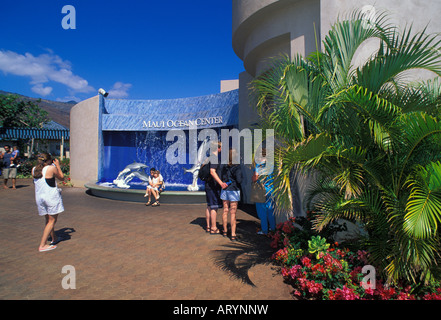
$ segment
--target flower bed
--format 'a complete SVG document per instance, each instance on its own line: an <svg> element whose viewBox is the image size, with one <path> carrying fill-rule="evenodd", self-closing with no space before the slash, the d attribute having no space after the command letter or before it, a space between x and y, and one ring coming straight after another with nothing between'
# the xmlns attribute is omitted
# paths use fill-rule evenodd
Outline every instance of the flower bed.
<svg viewBox="0 0 441 320"><path fill-rule="evenodd" d="M276 230L272 235L272 247L278 250L272 256L273 261L281 267L281 272L286 282L293 287L293 295L299 299L330 300L441 300L441 289L439 283L432 283L422 288L417 288L407 285L386 286L381 278L375 276L373 267L369 266L369 253L363 250L353 251L336 243L332 244L327 243L326 239L312 233L306 228L301 229L294 218L278 225ZM371 272L362 269L367 266Z"/></svg>

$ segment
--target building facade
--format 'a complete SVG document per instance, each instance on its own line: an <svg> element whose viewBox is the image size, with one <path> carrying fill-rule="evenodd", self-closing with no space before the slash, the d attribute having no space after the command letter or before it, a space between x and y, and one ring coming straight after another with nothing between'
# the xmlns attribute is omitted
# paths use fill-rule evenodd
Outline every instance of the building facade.
<svg viewBox="0 0 441 320"><path fill-rule="evenodd" d="M374 19L381 13L387 14L390 22L401 30L412 25L412 30L418 32L425 30L426 33L437 33L441 31L441 20L437 18L441 9L441 1L435 0L422 1L417 0L261 0L232 0L232 46L237 56L243 61L244 71L239 76L239 128L243 129L251 126L259 120L250 102L249 84L254 78L267 70L275 60L284 56L292 58L300 54L304 57L315 51L322 49L322 43L332 26L339 19L343 19L358 10L363 14L363 18ZM294 183L293 190L295 190L293 207L295 215L305 215L305 208L302 202L310 179L304 176L298 175ZM354 65L367 60L378 47L378 42L368 40L361 47L354 58ZM433 78L433 74L419 71L408 74L409 79L422 78ZM247 174L249 181L251 172Z"/></svg>
<svg viewBox="0 0 441 320"><path fill-rule="evenodd" d="M253 78L265 71L274 59L284 55L292 58L298 54L305 56L321 48L322 42L333 25L339 17L345 17L355 10L359 10L365 14L368 19L375 19L376 15L383 12L389 15L390 22L402 29L411 25L414 31L422 31L425 27L427 33L437 33L441 31L441 20L437 17L441 9L441 1L435 0L422 1L418 0L265 0L232 0L233 7L232 44L234 51L243 62L245 71L239 75L239 102L240 128L247 127L257 119L243 116L253 111L248 101L248 85ZM366 43L362 48L355 59L367 59L376 47L376 43Z"/></svg>
<svg viewBox="0 0 441 320"><path fill-rule="evenodd" d="M258 119L249 101L249 85L252 80L267 69L274 59L284 55L292 58L298 54L306 56L312 52L321 49L322 41L338 18L347 16L355 10L360 10L370 19L375 19L377 14L384 12L389 14L390 22L402 29L412 24L413 30L420 31L427 27L426 32L433 33L441 31L441 20L437 19L437 15L441 10L441 1L433 0L423 1L413 0L249 0L232 0L232 47L239 58L243 61L244 71L238 76L238 80L228 80L221 83L221 96L205 97L201 99L208 115L212 111L209 107L215 101L222 101L231 90L235 90L233 102L228 105L238 105L234 109L235 122L229 123L240 130L252 127ZM132 120L122 128L108 127L112 117L120 119L116 123L121 123L123 106L112 109L112 105L118 103L105 99L101 96L97 96L80 103L71 110L71 177L74 184L80 186L93 180L99 180L107 166L105 148L112 145L109 132L129 131L134 119L143 113L132 114ZM368 58L375 49L377 43L366 43L354 59L361 61ZM175 102L135 101L126 100L119 103L126 106L153 104L161 110L161 103L168 105ZM305 182L299 180L298 192L303 194ZM250 181L252 173L251 169L246 171L246 181ZM301 202L297 208L301 215L303 211ZM118 146L114 145L111 149L114 155ZM245 203L247 200L249 190L245 190ZM148 119L144 117L143 122L149 124ZM115 172L122 169L114 167ZM163 118L164 124L169 118ZM152 124L155 119L150 119ZM146 131L144 127L140 131Z"/></svg>
<svg viewBox="0 0 441 320"><path fill-rule="evenodd" d="M238 127L238 89L205 96L177 99L153 100L131 100L106 98L101 95L86 100L72 107L70 121L71 143L71 180L74 185L81 186L92 181L107 183L112 183L126 167L134 163L140 164L149 168L153 167L160 170L168 186L167 191L173 188L186 190L193 182L193 176L183 170L190 170L197 161L198 150L192 147L202 143L206 134L213 134L220 138L220 130L225 129L231 130ZM175 156L167 154L178 142L182 142L180 150L176 151L180 162L168 161L169 155L174 161ZM230 88L235 86L234 82L226 85Z"/></svg>

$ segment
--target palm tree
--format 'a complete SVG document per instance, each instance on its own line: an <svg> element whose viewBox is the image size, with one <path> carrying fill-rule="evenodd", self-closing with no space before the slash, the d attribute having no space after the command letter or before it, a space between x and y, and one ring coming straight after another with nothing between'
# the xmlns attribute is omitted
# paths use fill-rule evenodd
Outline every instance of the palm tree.
<svg viewBox="0 0 441 320"><path fill-rule="evenodd" d="M296 170L319 173L319 178L312 182L307 202L311 210L317 213L314 226L318 232L332 222L342 218L362 222L369 234L367 243L373 263L380 268L389 282L404 280L411 282L427 281L437 278L437 264L440 257L438 225L441 221L441 86L438 79L417 83L409 83L403 74L414 69L424 69L432 72L436 78L441 76L441 59L440 40L434 35L427 35L425 31L414 34L411 27L400 32L389 23L387 14L380 14L374 23L367 26L360 12L354 12L348 19L339 21L334 25L324 40L322 52L315 52L306 58L298 56L291 60L287 58L276 61L271 69L257 78L252 84L256 108L261 117L262 127L274 129L278 145L275 151L276 168L273 189L278 207L284 210L292 208L291 178ZM369 60L360 66L355 66L353 61L358 49L369 39L378 39L378 49Z"/></svg>

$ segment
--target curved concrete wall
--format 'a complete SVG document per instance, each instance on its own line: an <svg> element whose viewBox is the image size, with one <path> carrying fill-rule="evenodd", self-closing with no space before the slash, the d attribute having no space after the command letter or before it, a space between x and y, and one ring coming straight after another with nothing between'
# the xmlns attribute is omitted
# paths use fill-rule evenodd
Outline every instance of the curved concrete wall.
<svg viewBox="0 0 441 320"><path fill-rule="evenodd" d="M251 75L254 76L265 70L272 57L277 57L281 54L285 54L291 57L298 53L303 55L316 50L315 39L315 31L314 27L319 27L320 17L320 0L280 0L276 1L272 0L262 1L238 0L233 2L233 48L238 56L244 61L245 70Z"/></svg>
<svg viewBox="0 0 441 320"><path fill-rule="evenodd" d="M437 0L422 1L418 0L370 0L366 1L352 0L233 0L233 31L232 40L233 48L239 58L243 60L246 72L254 77L266 69L270 60L283 54L293 57L298 53L305 55L315 51L329 31L330 27L334 24L339 16L344 16L356 9L360 10L366 6L373 6L377 12L385 11L389 13L392 23L402 28L412 24L415 31L421 31L428 25L427 32L432 33L441 31L441 20L437 18L441 9L441 1Z"/></svg>
<svg viewBox="0 0 441 320"><path fill-rule="evenodd" d="M70 150L71 154L70 167L70 175L72 184L77 187L82 187L89 181L97 180L98 176L99 146L99 96L95 96L87 100L80 102L71 109L70 118Z"/></svg>

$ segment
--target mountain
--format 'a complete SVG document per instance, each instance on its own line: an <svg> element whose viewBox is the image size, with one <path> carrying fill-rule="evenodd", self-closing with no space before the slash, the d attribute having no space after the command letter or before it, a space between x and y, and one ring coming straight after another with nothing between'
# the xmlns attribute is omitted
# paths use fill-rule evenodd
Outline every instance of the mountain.
<svg viewBox="0 0 441 320"><path fill-rule="evenodd" d="M48 117L52 120L56 122L69 129L70 125L70 109L78 103L74 101L64 102L60 102L42 99L38 102L39 99L25 96L0 90L0 94L6 95L13 94L18 96L24 100L29 100L33 102L39 106L39 107L48 112Z"/></svg>

